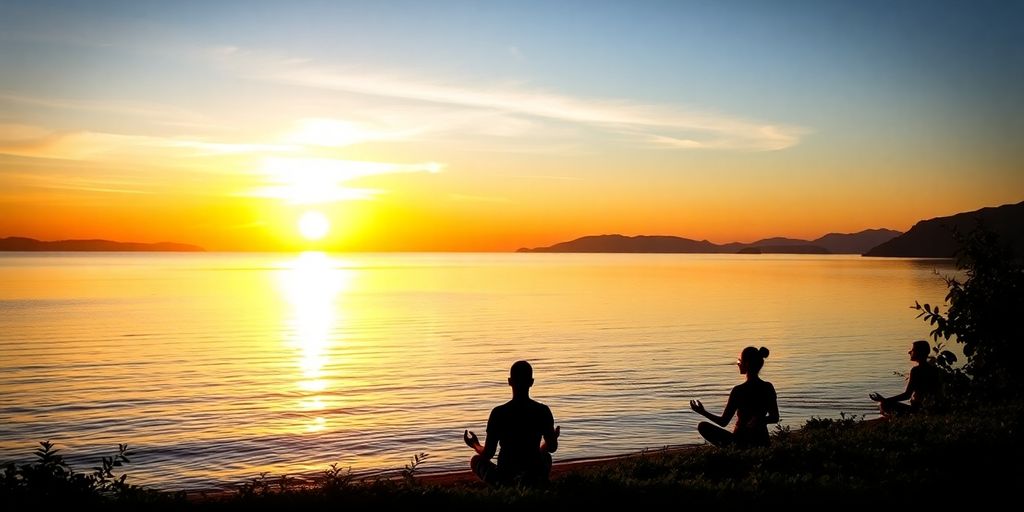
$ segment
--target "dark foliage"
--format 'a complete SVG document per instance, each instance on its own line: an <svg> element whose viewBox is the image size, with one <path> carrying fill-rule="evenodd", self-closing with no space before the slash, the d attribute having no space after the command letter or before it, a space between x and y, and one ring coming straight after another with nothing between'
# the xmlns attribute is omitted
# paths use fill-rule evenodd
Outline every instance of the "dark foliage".
<svg viewBox="0 0 1024 512"><path fill-rule="evenodd" d="M44 440L34 452L35 462L19 465L10 462L3 468L0 480L0 502L10 504L22 504L35 503L40 504L73 503L79 505L92 505L114 502L126 502L143 503L153 500L170 502L176 499L176 495L156 492L126 483L127 474L116 475L115 471L128 462L131 454L125 444L119 445L117 454L102 457L98 466L93 467L91 473L80 473L71 468L51 442Z"/></svg>
<svg viewBox="0 0 1024 512"><path fill-rule="evenodd" d="M950 276L945 278L949 290L945 300L949 307L943 312L938 306L915 304L920 316L932 326L931 336L937 342L935 364L946 370L962 390L966 390L973 399L994 400L1019 397L1024 388L1024 382L1018 375L1020 344L1024 339L1024 271L1019 258L1000 242L996 234L980 226L966 235L956 235L961 247L958 253L957 267L963 274L963 280ZM962 368L954 369L955 357L947 351L942 350L942 342L953 339L962 346L966 361Z"/></svg>

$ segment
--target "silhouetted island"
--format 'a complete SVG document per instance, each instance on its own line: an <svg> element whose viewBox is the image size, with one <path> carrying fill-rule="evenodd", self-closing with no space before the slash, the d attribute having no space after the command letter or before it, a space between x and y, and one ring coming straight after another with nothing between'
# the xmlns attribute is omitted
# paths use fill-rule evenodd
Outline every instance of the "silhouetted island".
<svg viewBox="0 0 1024 512"><path fill-rule="evenodd" d="M521 248L516 252L619 253L745 253L749 254L770 253L809 254L861 254L880 244L900 235L902 232L886 229L871 229L849 234L830 233L812 241L779 237L767 238L751 243L734 242L720 245L704 240L699 241L675 236L625 236L620 234L587 236L571 241L559 243L548 247L530 248Z"/></svg>
<svg viewBox="0 0 1024 512"><path fill-rule="evenodd" d="M9 237L0 239L0 251L17 251L40 252L48 251L89 252L201 252L206 251L202 247L186 244L167 242L151 243L121 242L97 239L87 240L70 240L44 241L23 237Z"/></svg>
<svg viewBox="0 0 1024 512"><path fill-rule="evenodd" d="M920 221L907 232L868 251L864 256L896 257L953 258L958 247L954 237L954 229L966 234L980 224L996 233L1017 257L1024 257L1024 202L996 207L989 207L945 217L941 217Z"/></svg>
<svg viewBox="0 0 1024 512"><path fill-rule="evenodd" d="M740 254L830 254L832 253L823 247L812 245L767 245L765 246L756 246L744 248L737 252Z"/></svg>

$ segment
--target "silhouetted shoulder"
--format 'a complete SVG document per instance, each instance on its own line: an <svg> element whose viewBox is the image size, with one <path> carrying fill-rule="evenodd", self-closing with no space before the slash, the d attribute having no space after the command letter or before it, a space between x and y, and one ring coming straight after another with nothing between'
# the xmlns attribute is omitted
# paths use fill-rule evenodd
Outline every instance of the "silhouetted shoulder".
<svg viewBox="0 0 1024 512"><path fill-rule="evenodd" d="M523 405L523 408L528 411L533 416L541 418L553 418L552 412L546 404L531 399Z"/></svg>
<svg viewBox="0 0 1024 512"><path fill-rule="evenodd" d="M769 391L774 394L775 389L771 382L764 381L746 381L733 387L732 393L755 392L765 392Z"/></svg>
<svg viewBox="0 0 1024 512"><path fill-rule="evenodd" d="M500 419L523 416L534 418L553 418L552 412L548 406L544 404L531 399L526 400L511 400L494 408L491 413L491 419Z"/></svg>

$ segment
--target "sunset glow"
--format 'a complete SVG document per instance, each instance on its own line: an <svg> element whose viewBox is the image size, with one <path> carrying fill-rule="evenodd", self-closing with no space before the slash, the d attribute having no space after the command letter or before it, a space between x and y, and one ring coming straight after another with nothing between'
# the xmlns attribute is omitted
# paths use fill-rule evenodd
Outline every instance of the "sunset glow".
<svg viewBox="0 0 1024 512"><path fill-rule="evenodd" d="M379 509L548 508L595 510L662 505L675 501L732 506L887 502L921 509L959 489L965 500L1015 501L1017 474L991 461L993 454L1019 452L1024 407L1011 340L1020 338L1024 297L1024 0L771 0L518 0L511 2L468 0L0 0L0 471L0 501L17 511L40 503L121 507L367 506Z"/></svg>
<svg viewBox="0 0 1024 512"><path fill-rule="evenodd" d="M303 214L299 220L298 227L302 236L309 240L319 240L326 236L330 229L330 224L327 218L322 213L314 211L310 211Z"/></svg>
<svg viewBox="0 0 1024 512"><path fill-rule="evenodd" d="M0 35L0 236L190 242L212 250L305 250L311 248L342 251L509 251L597 234L672 235L721 243L777 236L812 239L828 233L880 228L906 230L919 220L1021 201L1024 151L1018 143L1024 106L1020 83L1022 41L1012 4L1001 7L922 3L918 8L808 2L674 3L642 6L603 2L556 6L534 1L480 9L457 2L360 4L278 3L251 10L236 2L190 4L186 18L175 3L106 2L99 4L6 2ZM296 232L294 222L312 207L329 219L345 218L345 230Z"/></svg>

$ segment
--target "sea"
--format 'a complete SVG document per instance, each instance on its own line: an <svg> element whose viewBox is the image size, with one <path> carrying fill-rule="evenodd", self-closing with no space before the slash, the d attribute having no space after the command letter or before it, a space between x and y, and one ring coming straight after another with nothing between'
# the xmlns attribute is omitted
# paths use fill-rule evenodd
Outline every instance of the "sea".
<svg viewBox="0 0 1024 512"><path fill-rule="evenodd" d="M797 429L811 418L878 417L869 393L895 394L904 390L911 342L930 338L930 326L915 316L914 303L942 304L954 266L949 260L820 255L444 253L331 254L319 253L30 253L0 253L0 463L29 463L41 441L51 441L77 471L88 472L121 444L129 445L128 482L168 490L227 488L266 475L310 476L335 464L356 474L387 474L410 466L424 473L465 469L473 452L462 442L463 431L472 430L484 439L489 411L512 396L506 379L512 362L527 359L534 368L533 398L550 406L562 434L554 462L610 456L702 442L688 401L699 398L711 412L721 413L730 389L744 380L734 363L744 346L767 347L771 353L761 374L778 392L782 428Z"/></svg>

